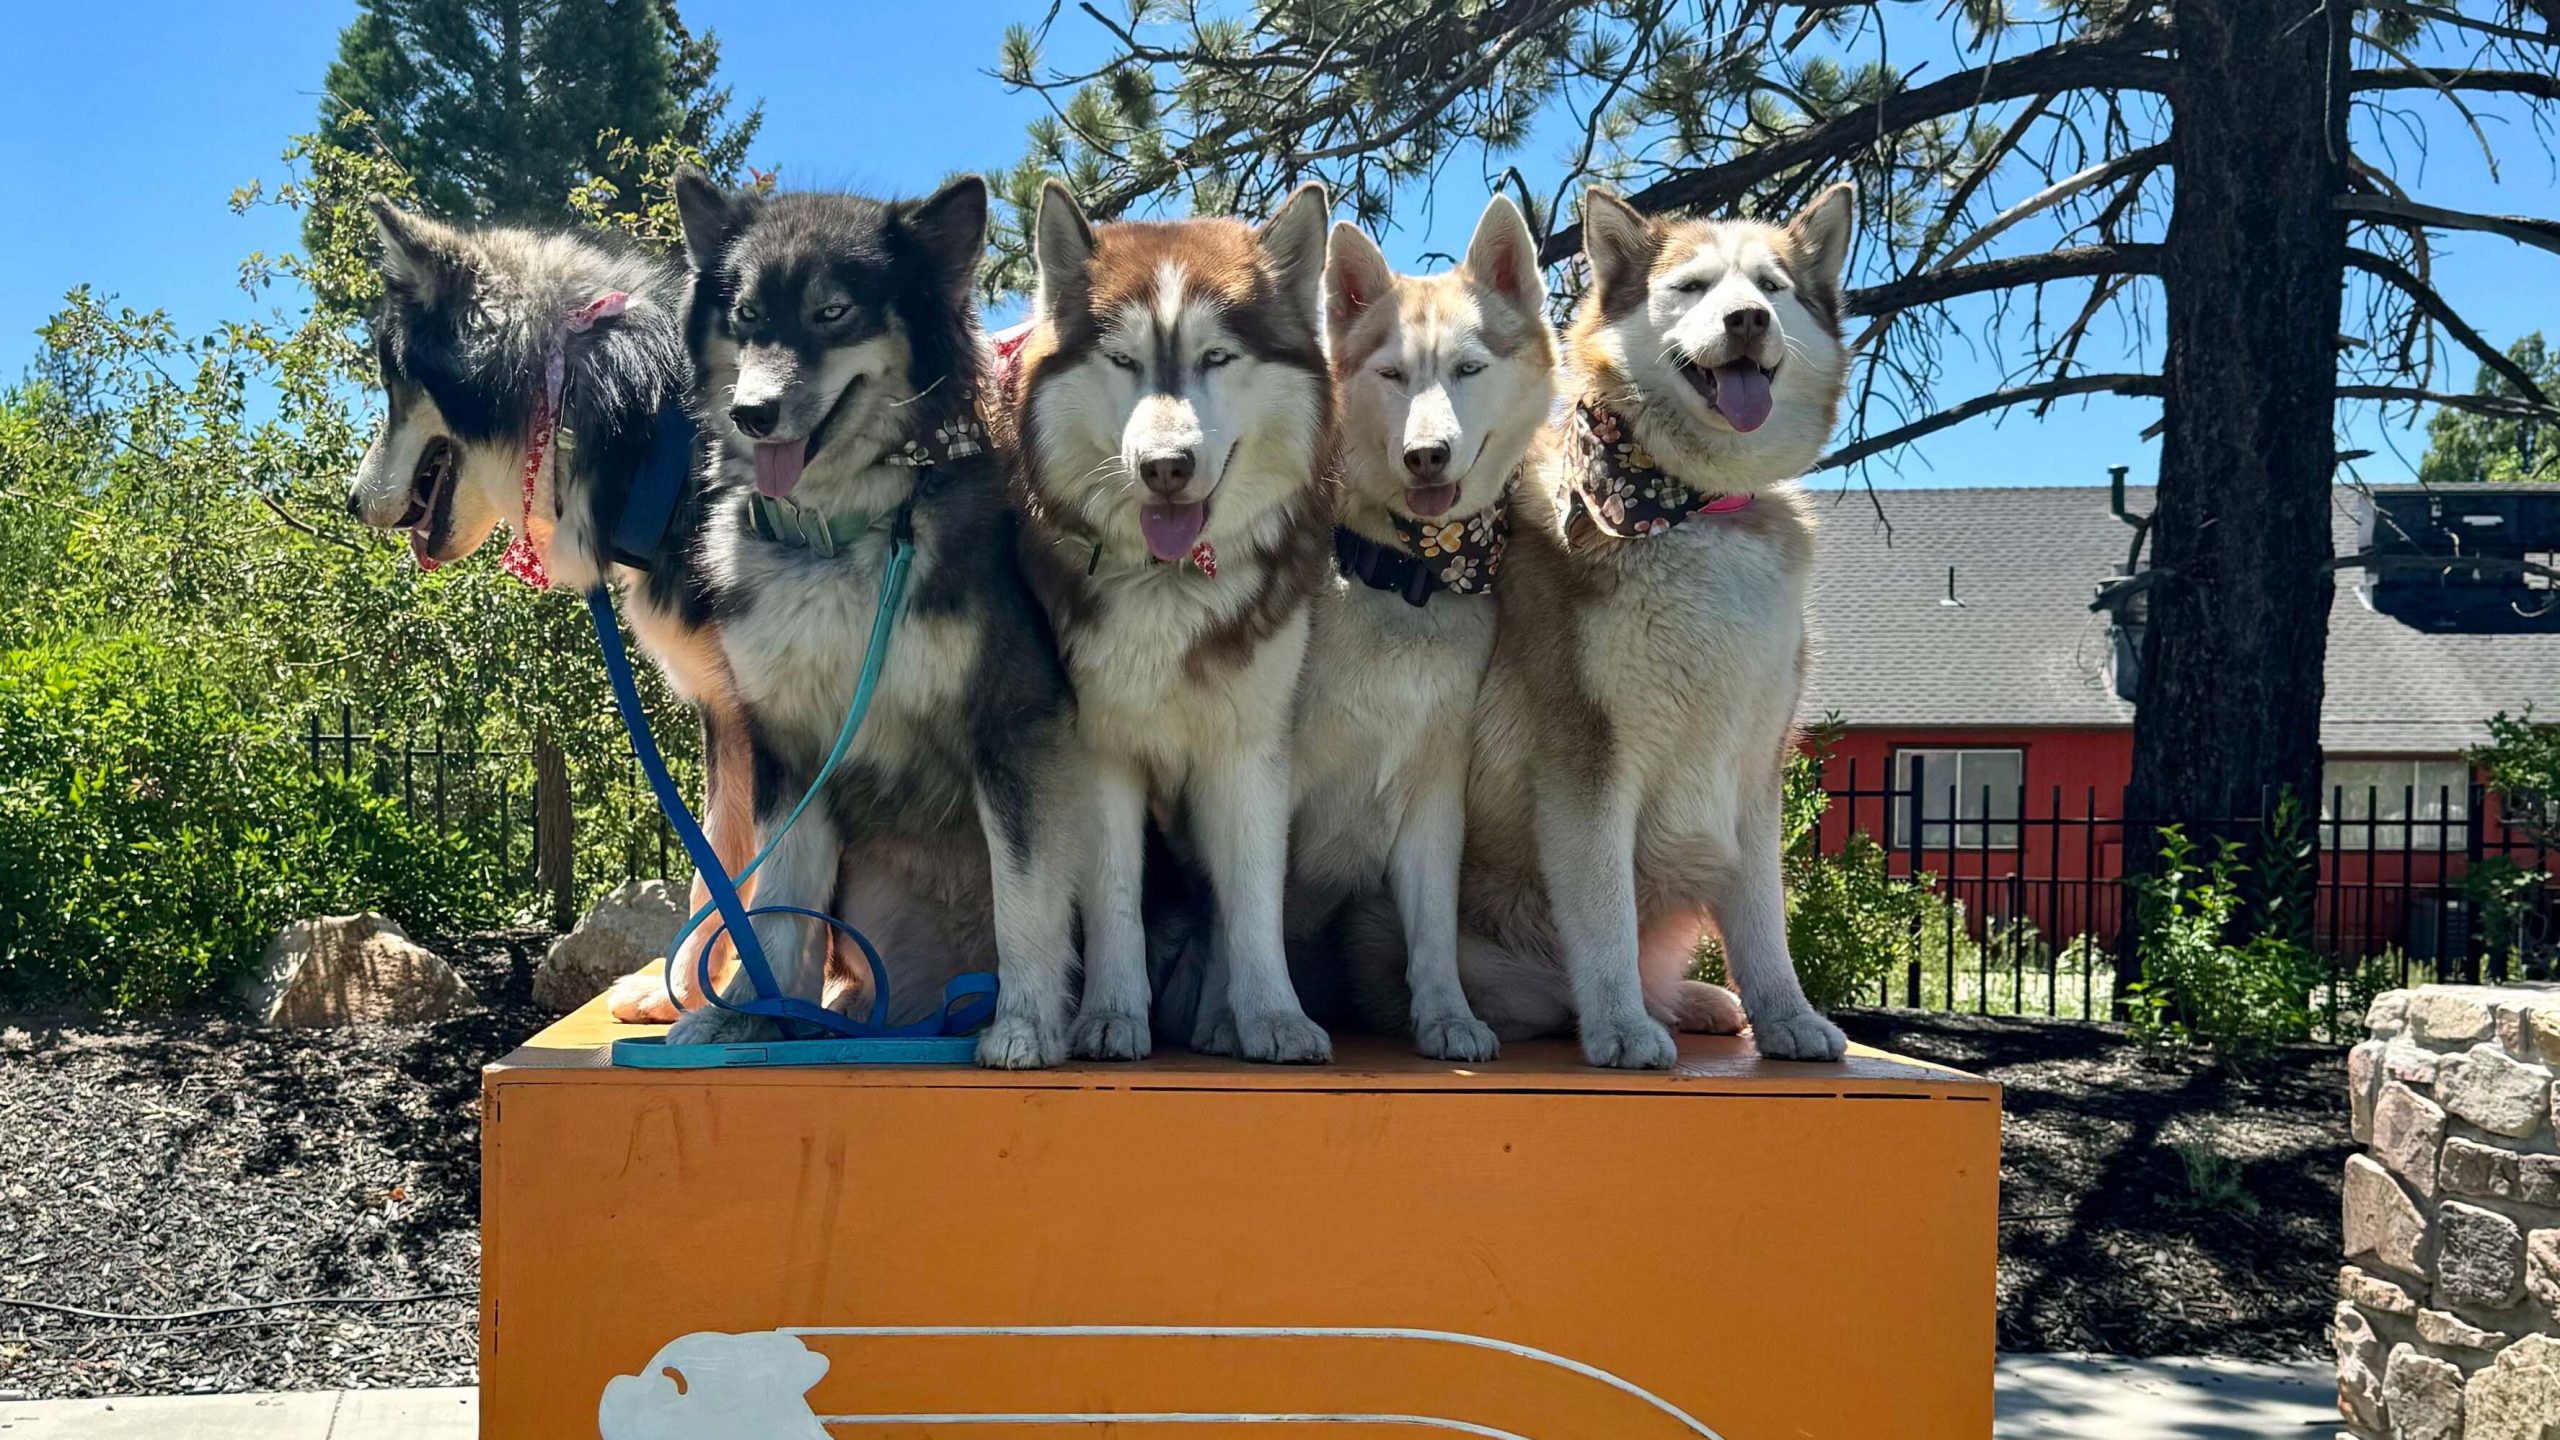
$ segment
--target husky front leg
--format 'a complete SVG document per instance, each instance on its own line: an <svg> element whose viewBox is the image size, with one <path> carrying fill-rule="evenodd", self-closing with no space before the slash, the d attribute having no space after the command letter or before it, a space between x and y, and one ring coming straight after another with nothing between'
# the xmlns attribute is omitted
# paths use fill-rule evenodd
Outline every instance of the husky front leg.
<svg viewBox="0 0 2560 1440"><path fill-rule="evenodd" d="M1634 837L1637 807L1631 788L1596 772L1573 773L1565 761L1536 785L1535 808L1539 861L1573 993L1585 1058L1592 1065L1619 1068L1669 1068L1677 1058L1677 1046L1670 1032L1647 1012L1642 989L1634 879Z"/></svg>
<svg viewBox="0 0 2560 1440"><path fill-rule="evenodd" d="M789 906L831 914L840 860L840 838L823 805L813 805L773 850L758 871L757 900L760 905ZM776 914L751 921L781 995L820 1004L832 932L829 926L804 916ZM773 1038L778 1029L771 1020L714 1007L689 1012L677 1020L668 1035L669 1043L719 1043ZM744 965L735 966L719 993L731 1005L753 997L756 991ZM776 814L765 823L778 824L782 815Z"/></svg>
<svg viewBox="0 0 2560 1440"><path fill-rule="evenodd" d="M1226 1007L1233 1021L1236 1053L1250 1060L1284 1063L1322 1063L1332 1058L1329 1037L1303 1011L1289 976L1285 957L1282 902L1287 866L1290 789L1286 753L1249 752L1195 774L1193 821L1210 876L1225 974Z"/></svg>
<svg viewBox="0 0 2560 1440"><path fill-rule="evenodd" d="M1462 859L1464 769L1459 764L1451 775L1434 775L1408 810L1390 853L1390 885L1404 932L1412 1031L1419 1054L1446 1060L1469 1062L1494 1059L1500 1050L1494 1032L1474 1015L1460 981L1457 953L1458 878Z"/></svg>
<svg viewBox="0 0 2560 1440"><path fill-rule="evenodd" d="M1084 987L1068 1046L1074 1056L1097 1059L1139 1059L1148 1056L1153 1038L1148 1006L1151 998L1142 914L1147 799L1143 779L1134 763L1122 757L1098 754L1093 757L1091 861L1086 873Z"/></svg>
<svg viewBox="0 0 2560 1440"><path fill-rule="evenodd" d="M1766 783L1751 787L1740 800L1736 828L1737 854L1715 872L1708 901L1723 942L1729 973L1740 995L1759 1053L1770 1058L1837 1061L1846 1053L1844 1033L1813 1009L1804 994L1788 948L1781 863L1780 792L1774 776Z"/></svg>
<svg viewBox="0 0 2560 1440"><path fill-rule="evenodd" d="M977 1054L981 1066L1002 1069L1045 1068L1066 1058L1075 949L1072 935L1075 826L1056 809L1025 804L1037 780L1018 775L1001 784L982 776L977 786L977 804L989 852L999 976L997 1014L980 1039Z"/></svg>

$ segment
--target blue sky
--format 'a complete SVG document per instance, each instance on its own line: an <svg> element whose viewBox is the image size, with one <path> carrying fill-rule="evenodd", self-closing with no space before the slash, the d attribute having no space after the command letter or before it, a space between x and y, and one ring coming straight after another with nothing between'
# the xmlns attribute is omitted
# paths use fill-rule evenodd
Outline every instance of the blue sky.
<svg viewBox="0 0 2560 1440"><path fill-rule="evenodd" d="M85 281L138 307L164 307L186 332L258 309L235 284L240 256L295 247L293 218L270 209L235 218L225 202L235 185L284 173L276 156L286 136L311 124L321 78L352 5L237 0L221 5L141 0L108 24L85 6L19 6L0 63L0 132L16 137L9 164L22 207L0 234L0 377L15 376L35 351L33 332L71 286ZM1019 156L1024 124L1042 111L1037 97L1009 95L986 74L1007 21L1038 19L1043 0L941 0L925 5L842 7L687 1L687 21L722 36L725 77L768 109L755 163L780 166L785 181L915 192L956 168L1010 164ZM2004 425L1975 420L1922 442L1903 457L1900 484L2102 483L2106 464L2131 463L2137 481L2149 478L2157 452L2136 436L2158 411L2150 401L2066 402L2040 423L2015 410ZM2436 125L2433 153L2399 173L2421 198L2461 208L2550 215L2556 210L2554 168L2519 115L2487 105L2482 116L2508 155L2495 184L2459 121ZM2501 346L2531 328L2559 330L2560 258L2486 237L2451 237L2438 248L2438 286ZM1382 236L1392 258L1460 246L1481 194L1469 162L1451 166L1432 233ZM2425 437L2365 412L2345 417L2347 443L2385 451L2359 471L2373 481L2407 478ZM1998 383L1995 367L1957 353L1941 393L1949 401ZM1094 46L1099 31L1070 7L1058 24L1060 59ZM2466 388L2473 367L2466 358L2452 367L2450 388ZM1534 172L1554 147L1535 142L1522 163Z"/></svg>

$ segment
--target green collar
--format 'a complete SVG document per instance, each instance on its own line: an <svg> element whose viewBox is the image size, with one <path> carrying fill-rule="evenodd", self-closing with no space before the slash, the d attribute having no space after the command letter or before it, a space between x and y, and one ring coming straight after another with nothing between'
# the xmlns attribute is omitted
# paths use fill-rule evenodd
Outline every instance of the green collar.
<svg viewBox="0 0 2560 1440"><path fill-rule="evenodd" d="M749 512L751 527L760 538L795 549L807 549L829 559L853 546L866 534L890 521L899 511L819 511L790 500L757 494L751 497Z"/></svg>

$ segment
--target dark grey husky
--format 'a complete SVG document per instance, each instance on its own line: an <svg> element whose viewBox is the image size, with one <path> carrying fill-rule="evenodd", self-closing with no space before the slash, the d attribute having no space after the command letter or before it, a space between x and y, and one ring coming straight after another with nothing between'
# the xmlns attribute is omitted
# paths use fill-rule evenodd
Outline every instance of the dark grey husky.
<svg viewBox="0 0 2560 1440"><path fill-rule="evenodd" d="M756 903L826 907L860 926L895 963L900 1019L939 1003L935 987L949 971L1000 962L1004 998L979 1051L982 1063L1018 1069L1064 1058L1074 970L1074 880L1085 827L1070 694L1047 624L1015 566L1014 522L980 415L983 352L971 297L986 227L987 189L972 176L915 203L830 194L739 195L687 176L677 195L695 279L687 328L720 487L694 551L752 757L754 818L763 834L797 801L830 748L856 684L894 542L912 539L912 571L877 693L851 755L756 876ZM783 918L757 925L782 985L816 1001L830 941L815 923ZM714 1009L680 1019L676 1040L749 1038L764 1024Z"/></svg>

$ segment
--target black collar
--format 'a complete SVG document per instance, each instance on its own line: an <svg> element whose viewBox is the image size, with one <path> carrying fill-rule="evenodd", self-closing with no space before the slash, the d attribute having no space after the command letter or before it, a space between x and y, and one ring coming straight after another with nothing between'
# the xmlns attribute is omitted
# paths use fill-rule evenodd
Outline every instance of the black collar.
<svg viewBox="0 0 2560 1440"><path fill-rule="evenodd" d="M1437 573L1418 558L1397 547L1382 544L1339 525L1334 530L1334 554L1337 568L1342 575L1375 589L1397 593L1415 608L1425 606L1434 592L1444 587Z"/></svg>

